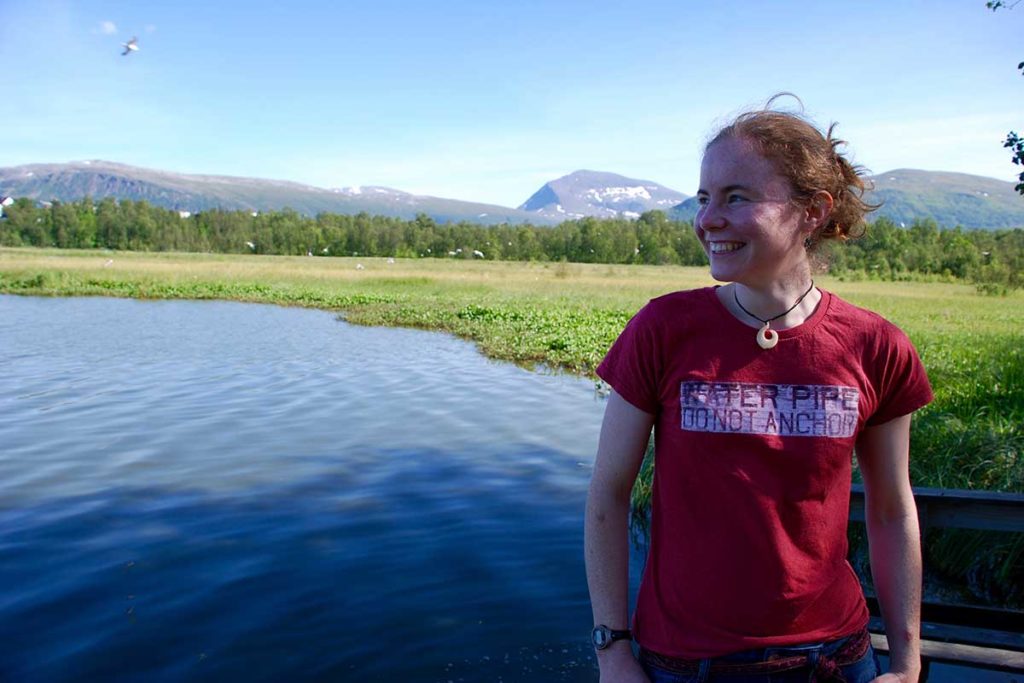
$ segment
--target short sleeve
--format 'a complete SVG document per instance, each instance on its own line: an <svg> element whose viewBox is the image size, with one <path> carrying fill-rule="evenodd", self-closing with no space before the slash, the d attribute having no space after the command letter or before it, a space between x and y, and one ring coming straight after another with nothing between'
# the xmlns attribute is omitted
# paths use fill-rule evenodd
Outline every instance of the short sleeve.
<svg viewBox="0 0 1024 683"><path fill-rule="evenodd" d="M874 412L865 423L870 426L878 425L913 412L933 401L933 394L926 372L914 346L906 335L892 324L886 324L876 362L878 366L878 402Z"/></svg>
<svg viewBox="0 0 1024 683"><path fill-rule="evenodd" d="M657 322L652 305L648 304L631 319L596 370L597 375L608 383L618 394L635 407L650 414L657 414L659 406L659 382L661 362L655 326Z"/></svg>

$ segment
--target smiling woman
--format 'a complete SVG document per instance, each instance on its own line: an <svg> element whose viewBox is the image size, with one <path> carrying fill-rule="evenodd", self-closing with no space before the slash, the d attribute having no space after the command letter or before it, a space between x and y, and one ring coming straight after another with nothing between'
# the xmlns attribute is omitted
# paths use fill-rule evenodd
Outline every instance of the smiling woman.
<svg viewBox="0 0 1024 683"><path fill-rule="evenodd" d="M712 276L719 281L748 283L752 288L770 288L776 281L788 287L794 281L801 290L810 277L809 260L802 244L821 221L828 202L820 200L812 207L813 213L791 201L790 183L776 171L773 162L757 153L754 143L742 138L726 138L709 147L702 166L699 196L700 207L695 222L696 233L709 257Z"/></svg>
<svg viewBox="0 0 1024 683"><path fill-rule="evenodd" d="M710 261L711 276L727 285L670 294L650 301L630 322L596 371L613 389L606 411L587 505L586 558L596 635L619 632L619 638L594 637L603 681L750 681L771 680L915 681L919 671L920 547L908 472L910 414L932 400L929 382L910 340L892 324L813 285L812 253L820 241L856 235L867 210L859 171L836 150L841 143L795 114L772 110L745 113L715 135L705 149L694 229ZM855 451L868 495L868 531L874 576L890 640L892 673L880 676L866 629L868 613L859 582L845 558L852 457ZM629 496L653 426L656 432L650 551L629 633L626 551ZM631 638L640 645L639 660L620 642Z"/></svg>

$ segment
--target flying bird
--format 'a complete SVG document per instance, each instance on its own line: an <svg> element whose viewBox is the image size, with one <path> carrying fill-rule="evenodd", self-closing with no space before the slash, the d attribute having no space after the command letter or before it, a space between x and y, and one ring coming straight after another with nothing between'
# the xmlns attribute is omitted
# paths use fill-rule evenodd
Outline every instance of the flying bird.
<svg viewBox="0 0 1024 683"><path fill-rule="evenodd" d="M123 44L124 50L121 54L123 56L130 54L132 52L140 50L137 43L137 37L133 37L129 41Z"/></svg>

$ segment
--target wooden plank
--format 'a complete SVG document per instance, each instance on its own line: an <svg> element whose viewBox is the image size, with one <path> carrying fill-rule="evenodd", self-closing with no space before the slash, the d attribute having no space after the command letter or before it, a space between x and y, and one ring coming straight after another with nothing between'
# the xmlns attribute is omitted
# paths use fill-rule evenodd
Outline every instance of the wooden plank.
<svg viewBox="0 0 1024 683"><path fill-rule="evenodd" d="M998 630L994 628L983 628L966 626L958 624L947 624L924 621L921 625L921 638L937 642L956 643L1024 652L1024 633ZM884 633L884 627L879 617L872 617L869 623L869 631L880 633Z"/></svg>
<svg viewBox="0 0 1024 683"><path fill-rule="evenodd" d="M922 605L921 648L924 681L931 662L945 663L1018 673L1024 673L1024 622L1021 611L963 605L927 603ZM1024 532L1024 494L993 492L913 488L922 528L957 528L1007 532ZM874 648L882 654L888 654L888 644L879 614L877 600L869 596L869 607L873 616L869 627ZM865 497L863 485L857 483L851 487L850 520L863 522L865 518Z"/></svg>
<svg viewBox="0 0 1024 683"><path fill-rule="evenodd" d="M1024 653L1000 649L952 643L945 643L921 639L921 658L936 662L973 666L1009 672L1024 673ZM883 634L872 633L871 638L874 649L881 654L888 654L888 642Z"/></svg>
<svg viewBox="0 0 1024 683"><path fill-rule="evenodd" d="M1024 635L989 629L975 628L924 622L921 626L921 637L930 641L971 645L980 647L995 648L1024 653Z"/></svg>
<svg viewBox="0 0 1024 683"><path fill-rule="evenodd" d="M1024 505L1024 493L1019 493L984 490L950 489L925 487L914 487L913 490L916 498L935 499L958 501L974 501L989 502L1000 505L1006 504L1013 505Z"/></svg>
<svg viewBox="0 0 1024 683"><path fill-rule="evenodd" d="M923 528L930 527L963 528L1010 532L1024 532L1024 494L999 492L914 488L914 494ZM864 522L864 490L862 484L855 484L851 487L850 520Z"/></svg>
<svg viewBox="0 0 1024 683"><path fill-rule="evenodd" d="M923 622L928 622L1002 631L1024 635L1024 611L996 607L942 603L924 601L921 606L921 617ZM866 600L870 614L874 617L881 616L880 608L876 596L868 594Z"/></svg>

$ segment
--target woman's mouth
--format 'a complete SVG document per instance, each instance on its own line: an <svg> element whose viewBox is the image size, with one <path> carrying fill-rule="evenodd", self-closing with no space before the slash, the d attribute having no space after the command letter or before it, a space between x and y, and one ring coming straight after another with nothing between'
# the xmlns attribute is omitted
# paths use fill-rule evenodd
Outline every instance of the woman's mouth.
<svg viewBox="0 0 1024 683"><path fill-rule="evenodd" d="M709 242L709 251L713 254L723 254L735 251L745 246L744 243L738 242Z"/></svg>

